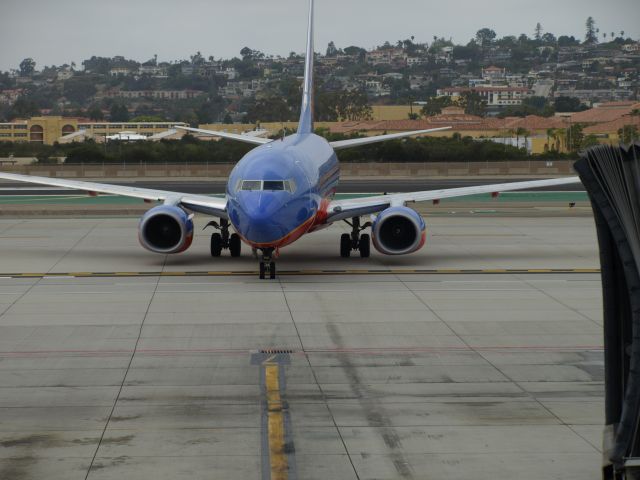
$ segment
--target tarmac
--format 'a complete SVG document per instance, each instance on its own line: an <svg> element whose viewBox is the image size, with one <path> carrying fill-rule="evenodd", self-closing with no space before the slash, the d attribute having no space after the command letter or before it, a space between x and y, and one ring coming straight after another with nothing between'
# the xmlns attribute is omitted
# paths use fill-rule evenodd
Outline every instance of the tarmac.
<svg viewBox="0 0 640 480"><path fill-rule="evenodd" d="M278 279L259 281L256 262L246 247L240 259L209 257L206 218L196 216L196 237L190 250L174 257L145 252L137 241L137 218L129 216L46 218L0 216L0 479L94 480L119 479L418 479L479 480L600 479L603 418L603 360L601 296L597 242L592 216L564 207L486 214L455 213L427 216L428 243L419 253L401 257L339 258L338 238L347 227L341 224L310 235L281 251Z"/></svg>

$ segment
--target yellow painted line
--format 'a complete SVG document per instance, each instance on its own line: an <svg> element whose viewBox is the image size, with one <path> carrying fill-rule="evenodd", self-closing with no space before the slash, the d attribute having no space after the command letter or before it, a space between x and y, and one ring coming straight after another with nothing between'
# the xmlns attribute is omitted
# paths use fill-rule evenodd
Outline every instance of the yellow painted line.
<svg viewBox="0 0 640 480"><path fill-rule="evenodd" d="M283 406L280 393L279 374L279 365L267 364L265 367L265 378L267 402L269 458L270 460L271 480L288 480L288 466L287 455L285 451L285 432L284 425Z"/></svg>
<svg viewBox="0 0 640 480"><path fill-rule="evenodd" d="M553 270L551 269L526 269L526 272L529 273L553 273Z"/></svg>

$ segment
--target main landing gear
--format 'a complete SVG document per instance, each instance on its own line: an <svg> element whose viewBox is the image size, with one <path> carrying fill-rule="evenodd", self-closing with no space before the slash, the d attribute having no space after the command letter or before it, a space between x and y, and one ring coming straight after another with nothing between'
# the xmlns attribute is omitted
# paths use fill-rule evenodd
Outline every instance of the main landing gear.
<svg viewBox="0 0 640 480"><path fill-rule="evenodd" d="M211 226L220 231L220 233L216 232L212 234L210 245L211 257L217 257L221 256L222 250L227 249L230 251L231 257L239 257L241 254L241 241L240 237L237 233L229 234L229 221L226 219L221 219L219 224L214 221L209 222L204 228Z"/></svg>
<svg viewBox="0 0 640 480"><path fill-rule="evenodd" d="M259 279L265 279L268 274L270 279L276 279L276 265L273 259L274 249L272 248L265 248L261 250L261 254L259 266Z"/></svg>
<svg viewBox="0 0 640 480"><path fill-rule="evenodd" d="M346 233L341 235L340 244L340 253L341 257L346 258L350 257L351 251L354 250L359 250L361 258L366 258L370 256L370 236L367 234L360 234L360 232L372 225L371 222L367 222L361 226L360 223L360 217L355 217L350 221L344 220L347 224L351 226L352 230L351 234Z"/></svg>

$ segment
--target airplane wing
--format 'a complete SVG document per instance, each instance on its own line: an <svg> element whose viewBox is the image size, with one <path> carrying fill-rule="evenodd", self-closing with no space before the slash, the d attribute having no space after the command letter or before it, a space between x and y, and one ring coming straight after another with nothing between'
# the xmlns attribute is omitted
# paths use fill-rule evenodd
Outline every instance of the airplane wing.
<svg viewBox="0 0 640 480"><path fill-rule="evenodd" d="M327 210L327 224L340 220L379 212L391 206L402 206L409 202L418 202L465 196L486 193L495 193L541 187L545 187L580 183L579 176L553 179L528 181L445 189L375 196L341 200L335 200L330 203Z"/></svg>
<svg viewBox="0 0 640 480"><path fill-rule="evenodd" d="M440 131L451 129L452 127L448 126L446 127L442 127L430 129L414 131L403 132L391 134L368 137L359 138L330 142L330 145L336 150L349 148L396 139L425 134Z"/></svg>
<svg viewBox="0 0 640 480"><path fill-rule="evenodd" d="M222 198L168 191L125 186L98 183L72 180L43 177L0 172L0 179L10 180L79 190L85 191L89 193L100 193L118 195L153 201L163 201L167 203L183 206L188 209L193 211L223 218L227 218L226 205L226 199Z"/></svg>
<svg viewBox="0 0 640 480"><path fill-rule="evenodd" d="M259 145L272 142L272 139L246 135L239 134L235 134L224 132L202 129L179 126L176 125L174 128L191 132L209 135L243 142L256 145Z"/></svg>

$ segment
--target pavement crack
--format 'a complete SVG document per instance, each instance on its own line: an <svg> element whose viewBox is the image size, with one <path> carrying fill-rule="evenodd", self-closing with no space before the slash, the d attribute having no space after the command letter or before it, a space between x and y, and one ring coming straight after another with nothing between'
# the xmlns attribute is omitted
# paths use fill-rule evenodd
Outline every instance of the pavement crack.
<svg viewBox="0 0 640 480"><path fill-rule="evenodd" d="M93 469L95 463L95 468L102 468L105 466L101 464L96 464L96 460L98 452L103 443L105 443L105 435L111 421L115 419L114 414L117 404L120 399L126 380L131 368L132 363L138 348L146 320L149 315L150 309L158 289L162 277L158 276L154 289L150 297L145 313L141 322L139 328L135 344L127 365L122 381L120 384L118 392L114 401L103 429L85 476L85 480L87 480ZM165 255L163 262L162 270L164 270L168 256Z"/></svg>

